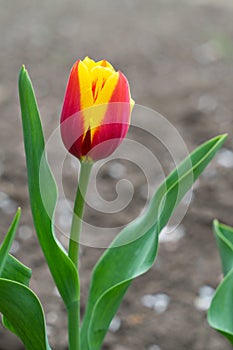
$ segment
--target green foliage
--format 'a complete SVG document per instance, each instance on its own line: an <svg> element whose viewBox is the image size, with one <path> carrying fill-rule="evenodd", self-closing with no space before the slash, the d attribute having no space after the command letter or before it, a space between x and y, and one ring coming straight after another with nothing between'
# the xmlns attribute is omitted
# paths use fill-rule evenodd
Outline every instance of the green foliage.
<svg viewBox="0 0 233 350"><path fill-rule="evenodd" d="M31 208L35 227L40 244L54 280L67 308L79 301L79 280L77 270L65 251L56 238L54 232L53 216L57 200L57 190L55 182L47 161L44 151L45 146L43 133L38 109L32 85L28 74L23 66L19 76L19 92L22 116L25 149L27 166L28 180Z"/></svg>
<svg viewBox="0 0 233 350"><path fill-rule="evenodd" d="M20 219L21 211L19 208L6 235L0 247L0 311L3 316L3 322L4 326L21 338L27 350L50 350L46 334L44 316L42 308L39 301L33 292L27 287L31 276L31 270L21 263L11 255L9 253L18 225Z"/></svg>
<svg viewBox="0 0 233 350"><path fill-rule="evenodd" d="M215 236L221 259L222 265L222 269L224 274L224 278L219 285L212 300L208 313L208 319L209 325L221 333L233 344L233 312L232 314L233 306L233 228L222 224L215 220L214 223L214 230Z"/></svg>
<svg viewBox="0 0 233 350"><path fill-rule="evenodd" d="M145 214L138 218L123 229L100 259L93 272L87 306L81 331L81 339L82 349L89 350L96 350L100 349L105 335L112 319L119 306L124 295L131 283L133 279L144 273L150 269L157 255L158 241L158 237L161 230L167 223L174 210L187 191L191 188L194 182L214 156L225 140L226 136L222 135L214 138L203 144L187 157L166 179L160 186L153 197Z"/></svg>
<svg viewBox="0 0 233 350"><path fill-rule="evenodd" d="M7 260L9 252L10 252L11 246L13 242L18 225L20 219L21 213L21 212L20 208L19 208L12 222L7 234L6 234L5 238L0 247L0 277L1 277Z"/></svg>
<svg viewBox="0 0 233 350"><path fill-rule="evenodd" d="M45 323L43 311L40 302L34 293L27 287L17 282L1 278L0 279L0 311L10 323L10 330L14 332L23 342L27 350L50 350L45 329Z"/></svg>
<svg viewBox="0 0 233 350"><path fill-rule="evenodd" d="M29 285L29 281L31 277L32 272L31 269L26 266L19 261L11 255L9 254L6 261L2 274L1 278L12 280L18 282L27 286Z"/></svg>

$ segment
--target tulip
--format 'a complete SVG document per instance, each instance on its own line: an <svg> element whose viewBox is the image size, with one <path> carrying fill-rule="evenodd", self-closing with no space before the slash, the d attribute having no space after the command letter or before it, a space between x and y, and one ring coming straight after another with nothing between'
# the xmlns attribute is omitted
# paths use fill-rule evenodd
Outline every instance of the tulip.
<svg viewBox="0 0 233 350"><path fill-rule="evenodd" d="M64 145L70 153L82 161L88 161L92 162L109 156L119 146L126 136L129 126L131 113L134 103L131 98L129 85L127 79L120 71L116 72L110 63L105 60L96 62L87 57L83 61L79 60L74 64L71 70L66 90L61 116L61 134Z"/></svg>

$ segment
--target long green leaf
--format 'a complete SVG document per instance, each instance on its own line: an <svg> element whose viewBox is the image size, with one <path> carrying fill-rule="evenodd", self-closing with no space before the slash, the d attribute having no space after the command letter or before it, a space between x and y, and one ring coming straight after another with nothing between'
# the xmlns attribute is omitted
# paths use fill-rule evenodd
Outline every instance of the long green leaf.
<svg viewBox="0 0 233 350"><path fill-rule="evenodd" d="M0 278L0 311L7 319L13 328L16 335L21 338L27 350L50 350L47 338L43 311L40 303L37 297L30 289L23 285L16 282Z"/></svg>
<svg viewBox="0 0 233 350"><path fill-rule="evenodd" d="M210 326L218 331L222 334L233 344L233 278L233 228L219 223L216 219L214 222L214 232L222 263L222 267L225 277L219 285L212 300L210 307L208 311L208 321Z"/></svg>
<svg viewBox="0 0 233 350"><path fill-rule="evenodd" d="M9 253L11 246L12 245L21 215L21 209L19 208L3 241L0 248L0 277L24 284L28 286L31 275L31 270L24 265L12 256ZM4 316L3 321L4 326L13 332L16 333L13 326Z"/></svg>
<svg viewBox="0 0 233 350"><path fill-rule="evenodd" d="M29 281L31 277L32 272L30 268L29 268L23 264L18 260L16 258L9 254L2 273L2 278L11 280L17 282L18 282L27 286L29 285Z"/></svg>
<svg viewBox="0 0 233 350"><path fill-rule="evenodd" d="M233 268L226 276L220 284L216 290L215 294L212 300L210 307L208 311L208 322L211 327L218 331L223 335L229 340L232 345L233 343L233 311L232 313L233 307Z"/></svg>
<svg viewBox="0 0 233 350"><path fill-rule="evenodd" d="M19 208L15 216L7 233L0 247L0 277L1 277L3 272L6 261L7 261L8 255L10 251L15 235L17 229L21 214L21 209Z"/></svg>
<svg viewBox="0 0 233 350"><path fill-rule="evenodd" d="M167 223L175 208L187 191L191 188L193 183L205 168L225 141L226 135L222 135L214 138L203 144L187 157L167 178L161 185L153 197L147 210L144 215L140 217L123 229L100 259L93 272L86 310L81 331L82 349L95 350L101 349L100 348L111 321L127 289L134 278L148 271L154 262L157 252L159 232Z"/></svg>
<svg viewBox="0 0 233 350"><path fill-rule="evenodd" d="M28 74L23 66L19 75L19 93L22 116L27 167L30 199L31 207L34 223L39 241L52 275L59 291L68 309L72 303L79 299L79 281L77 272L75 267L60 244L57 240L54 234L53 216L55 207L57 200L57 188L46 158L44 151L45 146L43 133L38 109L32 85ZM41 190L48 195L42 198Z"/></svg>
<svg viewBox="0 0 233 350"><path fill-rule="evenodd" d="M233 228L230 227L219 223L216 219L213 224L214 228L214 232L219 252L221 259L224 276L233 268Z"/></svg>
<svg viewBox="0 0 233 350"><path fill-rule="evenodd" d="M19 261L10 254L9 253L12 244L19 222L21 214L21 209L19 208L4 239L0 247L0 277L14 281L19 282L27 286L29 285L29 281L31 277L31 269L26 266Z"/></svg>

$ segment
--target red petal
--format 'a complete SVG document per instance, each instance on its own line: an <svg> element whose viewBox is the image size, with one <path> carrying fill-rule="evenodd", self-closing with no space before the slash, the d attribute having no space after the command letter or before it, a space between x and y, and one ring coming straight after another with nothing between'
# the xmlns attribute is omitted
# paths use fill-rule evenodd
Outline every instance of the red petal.
<svg viewBox="0 0 233 350"><path fill-rule="evenodd" d="M61 115L61 122L62 122L67 118L71 116L80 111L80 92L78 76L78 67L80 60L78 60L73 66L71 70L67 86Z"/></svg>

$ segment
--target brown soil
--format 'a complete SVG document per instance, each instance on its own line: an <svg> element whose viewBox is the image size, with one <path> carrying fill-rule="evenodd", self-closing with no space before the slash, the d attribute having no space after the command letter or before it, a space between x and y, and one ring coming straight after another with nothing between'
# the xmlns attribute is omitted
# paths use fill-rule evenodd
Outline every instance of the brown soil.
<svg viewBox="0 0 233 350"><path fill-rule="evenodd" d="M178 131L190 151L207 139L220 133L229 132L229 137L224 147L232 151L233 117L233 101L232 97L233 75L232 65L233 55L233 29L232 24L233 8L231 0L195 0L184 1L166 0L138 0L100 1L88 0L72 1L52 0L46 1L1 1L0 16L0 108L1 112L0 143L1 192L10 196L3 206L3 194L0 203L1 226L0 239L4 237L17 204L22 207L21 233L16 236L15 256L34 270L31 285L41 300L47 317L49 337L52 349L67 349L66 318L63 304L54 291L54 285L47 268L34 232L30 235L33 226L29 206L25 163L17 89L17 76L21 64L25 64L32 78L39 105L47 140L58 125L62 101L69 70L74 61L87 55L95 59L106 58L116 67L123 71L129 79L133 97L137 103L160 112ZM221 274L220 262L212 232L212 219L217 218L232 226L233 190L232 165L222 166L220 156L212 164L198 182L191 205L182 222L185 232L184 237L175 243L161 243L158 258L152 270L135 281L128 292L118 313L121 323L120 330L108 334L103 349L120 350L156 349L151 346L156 344L162 350L227 350L231 348L227 341L208 326L205 311L198 310L194 304L199 288L205 284L216 288ZM139 214L146 202L142 190L145 186L145 174L130 162L123 161L124 173L134 186L135 195L129 207L115 216L102 216L89 207L85 219L93 225L108 226L110 220L113 226L127 223ZM87 292L91 269L103 249L83 246L81 260L82 298L82 312ZM108 200L114 200L116 180L111 174L111 164L105 164L97 179L99 192ZM145 294L166 293L171 299L166 311L160 314L142 305L141 299ZM143 138L133 129L129 135L153 150L166 173L170 167L171 163L163 149L157 148L152 137ZM0 350L23 349L21 343L0 325ZM64 188L68 198L72 201L77 173L71 167L64 170ZM67 244L66 238L61 236L63 243ZM72 163L68 157L67 164Z"/></svg>

